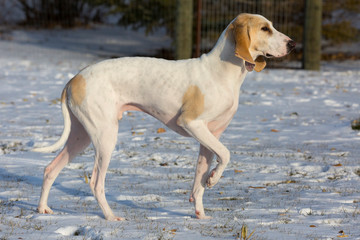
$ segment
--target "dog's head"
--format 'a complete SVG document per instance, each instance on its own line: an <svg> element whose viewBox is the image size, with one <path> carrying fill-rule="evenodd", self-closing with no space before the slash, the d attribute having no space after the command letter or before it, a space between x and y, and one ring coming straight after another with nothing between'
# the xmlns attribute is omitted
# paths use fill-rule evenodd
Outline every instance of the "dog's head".
<svg viewBox="0 0 360 240"><path fill-rule="evenodd" d="M295 48L295 42L285 35L276 30L272 25L272 23L264 17L260 15L248 14L240 14L231 22L228 28L228 35L234 43L235 49L235 55L245 61L245 66L248 71L254 70L260 72L266 65L264 57L281 57L286 55Z"/></svg>

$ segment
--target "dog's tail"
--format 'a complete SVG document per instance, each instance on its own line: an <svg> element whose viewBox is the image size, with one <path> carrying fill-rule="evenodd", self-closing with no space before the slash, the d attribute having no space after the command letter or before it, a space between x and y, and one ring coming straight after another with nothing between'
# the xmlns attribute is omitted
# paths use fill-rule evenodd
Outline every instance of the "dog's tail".
<svg viewBox="0 0 360 240"><path fill-rule="evenodd" d="M47 153L56 151L57 150L63 146L66 142L69 136L71 128L71 121L68 107L67 102L67 87L65 87L62 93L61 98L62 106L61 104L64 121L64 127L63 132L60 138L57 142L52 145L44 147L36 148L32 149L32 151L37 152Z"/></svg>

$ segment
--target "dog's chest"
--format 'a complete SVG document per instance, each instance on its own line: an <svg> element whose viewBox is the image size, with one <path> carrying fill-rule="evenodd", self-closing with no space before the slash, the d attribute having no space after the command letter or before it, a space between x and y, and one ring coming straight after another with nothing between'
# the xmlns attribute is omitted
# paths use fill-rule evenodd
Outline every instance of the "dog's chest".
<svg viewBox="0 0 360 240"><path fill-rule="evenodd" d="M229 124L233 118L237 110L238 106L238 98L233 97L231 102L230 102L226 104L220 105L219 110L221 107L221 110L215 111L218 113L213 115L213 117L208 119L208 127L211 132L223 131Z"/></svg>

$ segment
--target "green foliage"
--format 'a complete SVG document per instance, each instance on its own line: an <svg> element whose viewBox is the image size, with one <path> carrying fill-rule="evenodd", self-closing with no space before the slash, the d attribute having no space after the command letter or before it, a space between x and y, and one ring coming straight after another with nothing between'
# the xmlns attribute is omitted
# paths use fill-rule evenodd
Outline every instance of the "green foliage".
<svg viewBox="0 0 360 240"><path fill-rule="evenodd" d="M76 25L76 21L80 16L84 7L85 2L80 0L80 1L49 0L17 0L20 7L24 12L26 17L24 24L42 27L53 27L58 25L62 27L72 27Z"/></svg>
<svg viewBox="0 0 360 240"><path fill-rule="evenodd" d="M123 6L118 6L117 10L123 13L123 15L118 24L125 26L130 25L136 30L140 28L145 27L147 34L153 32L161 27L165 27L172 36L174 27L176 6L176 1L162 0L139 0L135 1L131 1L127 4L121 5Z"/></svg>
<svg viewBox="0 0 360 240"><path fill-rule="evenodd" d="M106 0L87 0L89 4L96 5L106 5L111 8L110 14L115 13L121 13L121 17L118 23L124 27L131 26L135 31L141 28L145 28L146 34L152 33L161 27L165 27L167 33L173 36L174 32L174 28L176 7L176 1L174 0Z"/></svg>

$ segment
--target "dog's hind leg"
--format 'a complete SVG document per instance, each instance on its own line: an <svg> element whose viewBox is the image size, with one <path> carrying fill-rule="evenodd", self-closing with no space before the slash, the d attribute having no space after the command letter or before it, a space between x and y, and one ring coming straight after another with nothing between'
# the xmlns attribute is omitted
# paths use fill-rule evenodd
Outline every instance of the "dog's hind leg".
<svg viewBox="0 0 360 240"><path fill-rule="evenodd" d="M106 219L112 221L121 221L125 219L114 215L106 199L104 187L106 174L110 161L113 149L114 149L117 140L118 126L117 121L110 121L106 119L102 119L98 126L94 126L93 132L91 135L92 142L94 146L95 150L95 159L94 166L90 183L90 186L95 197Z"/></svg>
<svg viewBox="0 0 360 240"><path fill-rule="evenodd" d="M41 195L38 207L38 213L53 213L53 211L48 207L47 202L50 189L56 178L60 172L76 155L84 150L90 143L90 139L86 131L82 125L72 113L70 113L71 121L71 127L70 134L66 143L62 150L57 156L45 169Z"/></svg>

